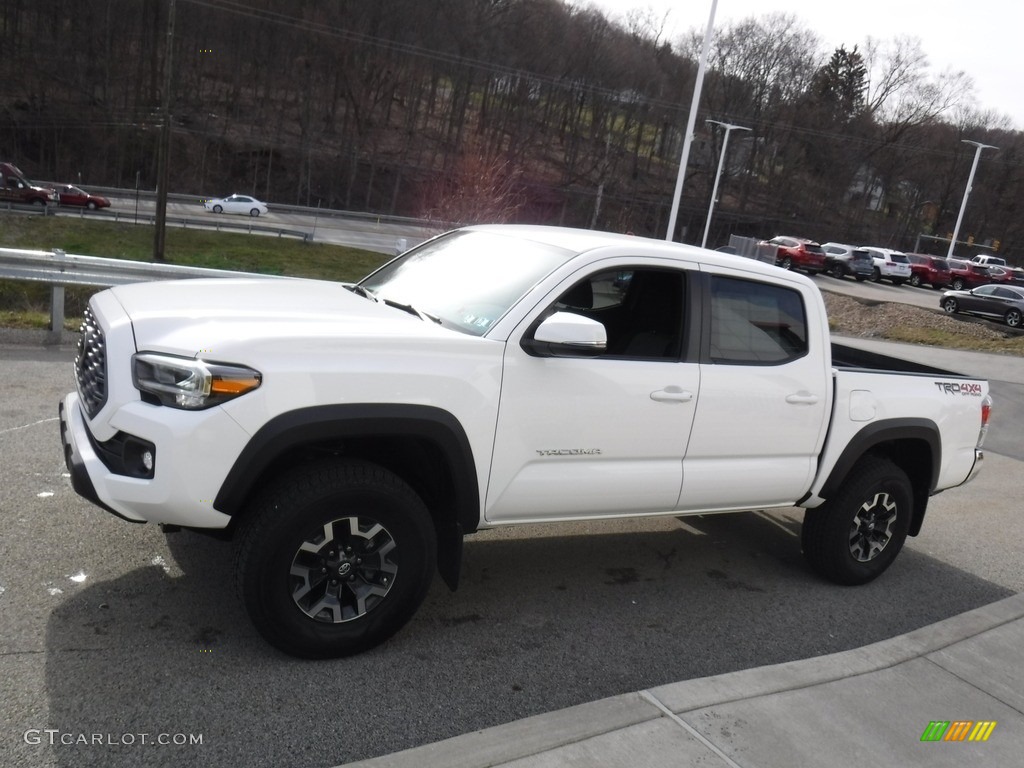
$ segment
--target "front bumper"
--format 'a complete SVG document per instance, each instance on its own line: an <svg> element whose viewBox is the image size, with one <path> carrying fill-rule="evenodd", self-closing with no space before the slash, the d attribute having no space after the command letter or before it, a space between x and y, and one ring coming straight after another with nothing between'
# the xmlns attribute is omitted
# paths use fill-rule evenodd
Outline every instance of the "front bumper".
<svg viewBox="0 0 1024 768"><path fill-rule="evenodd" d="M58 408L61 438L65 462L71 478L73 490L81 496L96 505L130 522L146 522L140 519L129 517L108 506L99 497L86 467L86 460L74 437L74 433L69 425L70 413L77 413L77 402L69 409L69 401L72 396L69 395L64 401L60 402ZM87 440L85 447L95 459L95 453Z"/></svg>
<svg viewBox="0 0 1024 768"><path fill-rule="evenodd" d="M165 523L189 527L224 529L231 518L213 508L213 501L234 460L248 441L248 434L219 407L200 412L189 412L138 402L121 405L105 424L120 433L138 438L155 446L156 466L151 478L133 476L123 473L109 455L103 456L97 448L106 446L94 436L86 419L77 393L69 393L59 407L61 437L65 459L74 490L92 503L128 521Z"/></svg>

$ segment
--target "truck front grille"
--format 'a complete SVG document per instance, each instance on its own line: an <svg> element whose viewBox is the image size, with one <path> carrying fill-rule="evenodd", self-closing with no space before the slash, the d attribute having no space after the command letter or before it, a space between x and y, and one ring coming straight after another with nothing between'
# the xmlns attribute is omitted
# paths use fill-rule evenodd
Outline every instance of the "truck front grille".
<svg viewBox="0 0 1024 768"><path fill-rule="evenodd" d="M104 334L91 309L86 308L81 328L75 365L75 370L78 392L86 412L91 419L103 408L107 400L107 376Z"/></svg>

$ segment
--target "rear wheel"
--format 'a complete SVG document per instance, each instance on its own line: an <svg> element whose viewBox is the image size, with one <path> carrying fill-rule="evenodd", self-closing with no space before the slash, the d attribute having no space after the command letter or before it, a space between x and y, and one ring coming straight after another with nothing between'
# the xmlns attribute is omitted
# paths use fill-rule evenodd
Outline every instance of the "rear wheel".
<svg viewBox="0 0 1024 768"><path fill-rule="evenodd" d="M780 260L779 264L782 268L787 270L791 270L793 266L792 258L785 256Z"/></svg>
<svg viewBox="0 0 1024 768"><path fill-rule="evenodd" d="M806 510L802 532L803 552L813 570L828 580L845 585L859 585L873 580L890 566L903 546L909 529L913 503L913 491L907 475L890 460L869 454L857 462L835 495L819 508Z"/></svg>
<svg viewBox="0 0 1024 768"><path fill-rule="evenodd" d="M841 263L835 263L831 268L830 273L834 278L838 279L842 279L844 276L846 271L844 267Z"/></svg>
<svg viewBox="0 0 1024 768"><path fill-rule="evenodd" d="M389 638L410 620L427 593L436 562L436 533L427 508L413 490L396 475L376 465L357 461L329 461L294 470L272 485L262 496L241 530L236 575L239 591L253 624L268 642L287 653L304 658L325 658L345 656L367 650Z"/></svg>
<svg viewBox="0 0 1024 768"><path fill-rule="evenodd" d="M910 285L914 287L921 287L922 281L920 275L916 274L912 274L909 280Z"/></svg>
<svg viewBox="0 0 1024 768"><path fill-rule="evenodd" d="M941 305L943 310L948 314L952 314L958 312L958 303L956 299L952 297L948 297L943 300Z"/></svg>
<svg viewBox="0 0 1024 768"><path fill-rule="evenodd" d="M1022 320L1022 314L1020 310L1014 309L1009 309L1005 315L1004 319L1007 325L1013 328L1020 327Z"/></svg>
<svg viewBox="0 0 1024 768"><path fill-rule="evenodd" d="M964 290L965 284L963 280L959 278L955 278L951 283L951 287L955 290Z"/></svg>

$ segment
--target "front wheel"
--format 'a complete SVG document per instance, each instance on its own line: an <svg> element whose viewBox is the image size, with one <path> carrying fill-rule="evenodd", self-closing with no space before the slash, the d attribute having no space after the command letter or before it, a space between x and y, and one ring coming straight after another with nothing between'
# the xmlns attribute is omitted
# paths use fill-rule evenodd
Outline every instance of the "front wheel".
<svg viewBox="0 0 1024 768"><path fill-rule="evenodd" d="M843 279L845 274L845 270L842 264L836 263L831 268L830 272L833 277L837 279Z"/></svg>
<svg viewBox="0 0 1024 768"><path fill-rule="evenodd" d="M835 495L818 508L806 510L802 531L802 542L804 554L812 569L824 578L843 585L859 585L873 580L890 566L903 546L909 530L913 504L913 491L907 475L890 460L869 454L857 462Z"/></svg>
<svg viewBox="0 0 1024 768"><path fill-rule="evenodd" d="M959 278L957 278L952 281L951 286L953 289L958 291L963 290L965 286L965 282Z"/></svg>
<svg viewBox="0 0 1024 768"><path fill-rule="evenodd" d="M223 208L222 206L218 204L219 205L214 205L213 210L214 213L219 214L223 212Z"/></svg>
<svg viewBox="0 0 1024 768"><path fill-rule="evenodd" d="M254 208L250 210L250 216L253 217L257 217L261 214L260 213L259 209L255 208Z"/></svg>
<svg viewBox="0 0 1024 768"><path fill-rule="evenodd" d="M346 656L367 650L389 638L410 620L427 594L436 561L436 533L427 508L417 494L399 477L376 465L358 461L325 461L292 471L271 485L257 503L241 530L236 573L238 589L252 622L267 641L286 653L303 658L328 658Z"/></svg>
<svg viewBox="0 0 1024 768"><path fill-rule="evenodd" d="M1005 315L1004 319L1007 325L1012 328L1016 328L1020 327L1022 320L1022 314L1020 310L1015 309L1009 309Z"/></svg>
<svg viewBox="0 0 1024 768"><path fill-rule="evenodd" d="M793 267L793 263L790 257L787 256L782 258L779 264L783 269L787 270L791 270Z"/></svg>
<svg viewBox="0 0 1024 768"><path fill-rule="evenodd" d="M874 267L872 273L871 278L872 282L880 282L881 278L881 273L878 267Z"/></svg>

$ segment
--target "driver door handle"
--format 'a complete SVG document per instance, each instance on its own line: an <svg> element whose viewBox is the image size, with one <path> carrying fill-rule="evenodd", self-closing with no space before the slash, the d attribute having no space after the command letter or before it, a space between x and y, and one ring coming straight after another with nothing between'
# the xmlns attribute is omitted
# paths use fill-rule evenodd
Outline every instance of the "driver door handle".
<svg viewBox="0 0 1024 768"><path fill-rule="evenodd" d="M669 386L663 389L655 391L650 394L650 398L658 402L690 402L694 397L693 393L685 390L677 386Z"/></svg>

